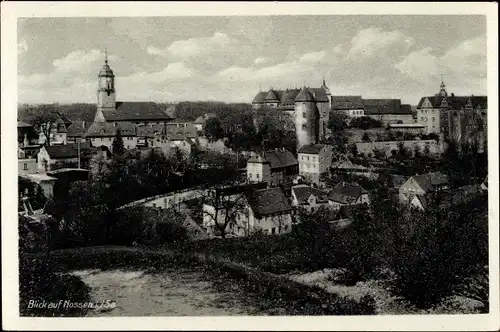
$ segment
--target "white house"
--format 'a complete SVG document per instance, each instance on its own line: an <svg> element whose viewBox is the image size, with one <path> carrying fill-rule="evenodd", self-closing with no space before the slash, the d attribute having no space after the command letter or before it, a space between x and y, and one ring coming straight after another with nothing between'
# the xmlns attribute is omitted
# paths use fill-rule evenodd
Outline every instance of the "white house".
<svg viewBox="0 0 500 332"><path fill-rule="evenodd" d="M303 208L310 212L313 212L321 207L329 207L329 202L328 197L326 193L318 189L302 184L293 186L291 192L292 202L292 206L298 208Z"/></svg>
<svg viewBox="0 0 500 332"><path fill-rule="evenodd" d="M225 230L229 236L246 236L258 231L271 235L289 233L292 229L292 208L282 190L278 187L265 189L255 189L248 186L238 190L231 190L231 192L223 193L217 202L212 199L205 202L203 206L203 224L207 232L211 236L217 236L218 231L214 221L217 219L220 226L224 225L228 213L232 215L226 220L230 220Z"/></svg>
<svg viewBox="0 0 500 332"><path fill-rule="evenodd" d="M449 185L447 177L440 172L422 174L413 176L403 183L399 189L399 199L400 203L405 205L409 204L409 205L419 209L425 210L427 206L427 200L428 194L436 192L436 191L449 189Z"/></svg>
<svg viewBox="0 0 500 332"><path fill-rule="evenodd" d="M337 184L329 195L329 203L333 208L338 209L343 206L347 206L363 204L369 205L370 201L369 192L359 185L342 182L342 183Z"/></svg>
<svg viewBox="0 0 500 332"><path fill-rule="evenodd" d="M331 147L326 145L320 144L314 144L312 145L305 145L300 148L298 152L299 174L308 180L315 184L319 185L320 179L320 175L324 173L328 172L330 166L332 161L332 155L333 153Z"/></svg>

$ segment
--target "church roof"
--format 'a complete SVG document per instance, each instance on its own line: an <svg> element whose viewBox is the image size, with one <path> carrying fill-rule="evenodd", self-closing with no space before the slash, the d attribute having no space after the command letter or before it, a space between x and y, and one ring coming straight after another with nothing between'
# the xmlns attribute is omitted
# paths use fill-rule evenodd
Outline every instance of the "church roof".
<svg viewBox="0 0 500 332"><path fill-rule="evenodd" d="M100 122L94 122L88 129L85 135L87 137L112 137L116 136L117 129L120 129L121 133L121 136L136 136L135 126L129 122L117 122L116 128L112 123Z"/></svg>
<svg viewBox="0 0 500 332"><path fill-rule="evenodd" d="M168 115L166 111L162 109L159 105L153 102L116 102L116 110L112 111L106 110L102 112L106 120L110 122L117 121L168 121L174 119Z"/></svg>
<svg viewBox="0 0 500 332"><path fill-rule="evenodd" d="M100 69L99 76L104 76L111 77L115 75L107 63Z"/></svg>

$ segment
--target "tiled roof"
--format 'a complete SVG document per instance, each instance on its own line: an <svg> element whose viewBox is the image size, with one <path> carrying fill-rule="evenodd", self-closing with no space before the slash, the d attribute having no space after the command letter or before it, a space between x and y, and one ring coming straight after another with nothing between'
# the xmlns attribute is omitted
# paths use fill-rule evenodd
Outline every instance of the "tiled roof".
<svg viewBox="0 0 500 332"><path fill-rule="evenodd" d="M112 123L100 122L93 122L89 127L85 136L88 137L105 137L116 136L116 130L120 128L121 136L136 136L135 127L132 123L128 122L117 122L116 128Z"/></svg>
<svg viewBox="0 0 500 332"><path fill-rule="evenodd" d="M411 107L402 107L400 99L364 99L365 113L368 114L412 114Z"/></svg>
<svg viewBox="0 0 500 332"><path fill-rule="evenodd" d="M309 154L319 154L320 152L325 146L324 144L312 144L308 145L305 145L300 148L298 152L298 153Z"/></svg>
<svg viewBox="0 0 500 332"><path fill-rule="evenodd" d="M368 193L365 189L360 186L346 183L338 183L334 188L329 197L329 199L334 201L343 203L345 204L355 202L362 194L366 194Z"/></svg>
<svg viewBox="0 0 500 332"><path fill-rule="evenodd" d="M300 204L307 204L308 202L309 197L312 195L316 197L317 201L324 202L328 201L326 193L318 189L305 185L298 185L291 188Z"/></svg>
<svg viewBox="0 0 500 332"><path fill-rule="evenodd" d="M332 109L337 110L361 109L363 109L364 105L363 100L361 96L332 96Z"/></svg>
<svg viewBox="0 0 500 332"><path fill-rule="evenodd" d="M267 95L267 92L259 92L254 98L252 102L253 103L264 103Z"/></svg>
<svg viewBox="0 0 500 332"><path fill-rule="evenodd" d="M264 157L270 164L271 169L275 169L287 167L295 165L299 165L297 160L290 151L284 149L282 150L276 150L266 151Z"/></svg>
<svg viewBox="0 0 500 332"><path fill-rule="evenodd" d="M215 118L217 117L215 113L208 113L204 115L197 118L194 122L194 124L203 124L210 118Z"/></svg>
<svg viewBox="0 0 500 332"><path fill-rule="evenodd" d="M166 111L162 109L159 105L153 102L116 102L116 110L112 111L102 111L106 121L153 121L155 120L160 121L168 121L173 119L169 116Z"/></svg>
<svg viewBox="0 0 500 332"><path fill-rule="evenodd" d="M444 185L448 184L448 180L446 176L444 174L440 172L432 172L434 173L429 173L412 176L410 179L414 181L426 192L434 191L437 186Z"/></svg>
<svg viewBox="0 0 500 332"><path fill-rule="evenodd" d="M84 127L83 125L83 121L74 121L67 129L67 136L73 136L82 137L86 134L88 127Z"/></svg>
<svg viewBox="0 0 500 332"><path fill-rule="evenodd" d="M260 218L271 215L289 213L292 209L285 195L281 189L277 187L274 188L264 189L247 192L247 200L252 210L256 217L260 219Z"/></svg>
<svg viewBox="0 0 500 332"><path fill-rule="evenodd" d="M422 97L417 106L418 109L420 109L425 100L428 99L431 104L433 108L439 108L442 104L444 98L451 109L458 110L465 107L470 97L473 109L476 109L479 105L483 109L488 109L487 100L487 96L451 96L445 97L437 95L435 96L430 96Z"/></svg>
<svg viewBox="0 0 500 332"><path fill-rule="evenodd" d="M51 159L60 159L73 158L78 157L78 144L74 143L75 144L59 145L45 146L45 150L46 150ZM80 153L85 150L90 150L91 146L89 142L85 142L80 144Z"/></svg>
<svg viewBox="0 0 500 332"><path fill-rule="evenodd" d="M296 102L313 102L314 100L314 98L310 91L305 87L303 87L295 99Z"/></svg>

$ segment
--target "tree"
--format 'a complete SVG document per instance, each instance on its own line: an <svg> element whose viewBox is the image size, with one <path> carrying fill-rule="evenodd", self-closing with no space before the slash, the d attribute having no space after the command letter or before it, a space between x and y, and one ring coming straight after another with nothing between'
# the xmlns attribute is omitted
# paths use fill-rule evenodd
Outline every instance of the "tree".
<svg viewBox="0 0 500 332"><path fill-rule="evenodd" d="M39 105L34 107L30 107L26 112L28 113L31 118L35 128L38 131L45 137L44 145L50 146L52 133L56 126L56 122L58 118L58 115L55 110L55 105Z"/></svg>
<svg viewBox="0 0 500 332"><path fill-rule="evenodd" d="M217 118L209 118L205 123L204 129L204 133L205 135L211 142L216 141L224 137L223 132L223 131L220 124L220 120Z"/></svg>
<svg viewBox="0 0 500 332"><path fill-rule="evenodd" d="M114 155L119 156L123 156L125 153L125 149L122 136L121 135L121 131L122 130L118 129L116 130L116 134L113 140L112 145L112 151Z"/></svg>
<svg viewBox="0 0 500 332"><path fill-rule="evenodd" d="M333 134L333 132L344 131L347 127L347 123L348 117L345 113L336 111L331 111L329 115L328 127L331 131Z"/></svg>
<svg viewBox="0 0 500 332"><path fill-rule="evenodd" d="M311 212L304 209L299 209L297 216L297 224L294 229L292 235L299 246L307 249L307 253L311 265L310 268L317 269L321 269L329 266L329 262L334 261L338 238L335 229L329 222L333 216L331 211L321 206L318 210Z"/></svg>
<svg viewBox="0 0 500 332"><path fill-rule="evenodd" d="M241 190L235 193L227 193L224 185L216 185L209 196L205 198L203 213L210 221L209 223L214 226L215 234L219 235L224 239L231 233L236 223L237 215L244 212L246 205L246 197L245 192ZM232 187L227 190L231 191Z"/></svg>
<svg viewBox="0 0 500 332"><path fill-rule="evenodd" d="M373 128L378 128L382 127L382 123L379 121L372 118L368 116L364 116L356 118L355 118L351 120L349 124L351 126L349 127L359 128L363 130L365 130Z"/></svg>
<svg viewBox="0 0 500 332"><path fill-rule="evenodd" d="M362 137L362 141L365 142L371 142L371 140L370 135L366 132L365 132Z"/></svg>

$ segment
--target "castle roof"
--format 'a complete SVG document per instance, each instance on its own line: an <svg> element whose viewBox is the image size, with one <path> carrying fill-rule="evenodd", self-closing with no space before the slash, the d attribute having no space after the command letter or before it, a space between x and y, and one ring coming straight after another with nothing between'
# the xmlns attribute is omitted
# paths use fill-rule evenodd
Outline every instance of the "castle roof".
<svg viewBox="0 0 500 332"><path fill-rule="evenodd" d="M365 113L369 115L370 114L412 114L411 107L402 107L400 99L364 99Z"/></svg>
<svg viewBox="0 0 500 332"><path fill-rule="evenodd" d="M265 92L259 92L254 98L252 102L253 103L264 103L267 95L269 93Z"/></svg>
<svg viewBox="0 0 500 332"><path fill-rule="evenodd" d="M431 104L433 108L438 108L443 107L443 100L445 100L449 108L456 110L460 110L461 108L465 108L469 100L469 98L473 108L476 109L478 106L483 109L488 109L487 100L487 96L455 96L453 95L445 97L445 96L436 95L434 96L425 96L421 98L417 106L418 109L422 108L422 105L427 98Z"/></svg>
<svg viewBox="0 0 500 332"><path fill-rule="evenodd" d="M361 96L332 96L332 109L337 110L361 109L365 107L364 106L363 100Z"/></svg>
<svg viewBox="0 0 500 332"><path fill-rule="evenodd" d="M296 102L314 102L315 100L313 96L310 92L306 87L303 87L295 99Z"/></svg>

